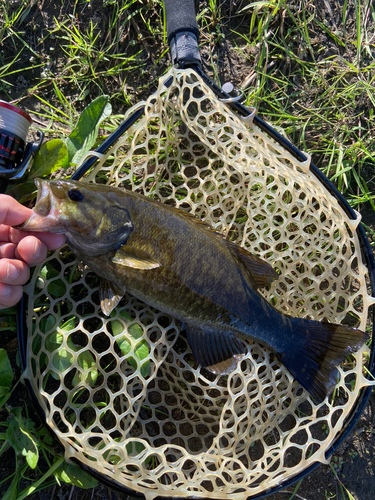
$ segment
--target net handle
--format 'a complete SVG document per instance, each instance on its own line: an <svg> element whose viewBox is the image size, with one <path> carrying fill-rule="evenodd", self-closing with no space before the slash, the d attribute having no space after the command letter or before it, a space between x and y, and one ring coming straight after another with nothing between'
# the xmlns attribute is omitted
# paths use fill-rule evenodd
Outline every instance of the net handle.
<svg viewBox="0 0 375 500"><path fill-rule="evenodd" d="M196 19L194 0L163 0L165 12L166 25L166 29L169 43L178 33L187 32L193 33L198 41L199 35L199 31Z"/></svg>
<svg viewBox="0 0 375 500"><path fill-rule="evenodd" d="M199 30L196 19L194 0L164 0L165 21L168 40L170 48L172 63L182 68L188 67L192 65L196 65L200 66L201 60L198 44L199 34Z"/></svg>

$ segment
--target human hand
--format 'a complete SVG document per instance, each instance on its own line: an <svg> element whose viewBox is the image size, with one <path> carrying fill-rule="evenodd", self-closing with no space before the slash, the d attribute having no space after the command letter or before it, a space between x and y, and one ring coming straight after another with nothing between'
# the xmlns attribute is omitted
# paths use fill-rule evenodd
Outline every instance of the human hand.
<svg viewBox="0 0 375 500"><path fill-rule="evenodd" d="M28 219L32 211L20 204L14 199L7 195L0 195L0 309L10 307L16 304L22 298L22 285L26 283L30 275L29 267L43 262L46 258L48 250L53 250L60 247L64 244L65 238L63 234L41 233L37 237L29 233L15 229L11 227L22 223Z"/></svg>

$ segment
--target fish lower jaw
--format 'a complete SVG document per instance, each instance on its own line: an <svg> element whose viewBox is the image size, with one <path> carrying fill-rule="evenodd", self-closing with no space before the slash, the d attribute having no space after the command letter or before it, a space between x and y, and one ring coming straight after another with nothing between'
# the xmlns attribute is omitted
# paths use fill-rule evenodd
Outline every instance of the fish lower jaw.
<svg viewBox="0 0 375 500"><path fill-rule="evenodd" d="M22 224L16 227L22 231L39 232L46 232L62 234L66 232L64 227L59 224L56 219L55 215L50 215L44 216L40 215L34 211L31 215L29 219Z"/></svg>

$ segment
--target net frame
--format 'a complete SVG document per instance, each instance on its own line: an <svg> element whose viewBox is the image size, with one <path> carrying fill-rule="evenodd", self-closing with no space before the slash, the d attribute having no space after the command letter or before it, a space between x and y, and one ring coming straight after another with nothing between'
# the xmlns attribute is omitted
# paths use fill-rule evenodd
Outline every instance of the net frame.
<svg viewBox="0 0 375 500"><path fill-rule="evenodd" d="M369 396L370 388L363 390L356 403L352 407L350 414L346 423L346 427L343 432L338 434L331 442L329 447L321 454L320 461L325 461L328 457L341 442L350 431L348 421L354 423L359 416ZM372 257L371 249L368 243L363 230L359 225L354 229L359 235L359 241L361 241L361 246L365 253L365 258L368 259L367 264L369 268L369 274L373 291L374 280L373 276L374 268ZM325 186L330 193L335 195L338 200L349 216L353 218L357 215L350 208L339 193L337 193L331 184L318 171L314 173ZM298 474L293 476L290 480L283 481L283 485L272 485L270 491L267 487L267 494L277 491L278 489L286 487L289 482L294 482L304 475L312 470L317 464L312 463L305 470ZM212 91L213 87L209 88L205 86L206 82L200 84L204 89L204 94L209 96L214 103L214 95ZM180 78L185 78L192 70L183 71L172 68L171 73L174 73L174 79L176 78L176 74L185 75ZM301 172L306 171L309 167L306 163L307 158L300 151L298 156L302 156L306 159L300 163ZM260 498L264 493L258 492L254 496L245 492L243 498ZM147 105L150 110L155 105L152 101L156 98L152 97L145 106L147 115ZM368 367L373 372L373 359L374 355L372 347L371 352L371 357ZM165 87L162 81L159 86L159 95L165 94ZM195 494L190 491L189 497L204 498L204 496ZM273 140L278 140L277 133L271 129L273 136ZM259 125L259 119L256 117L254 118L255 128ZM217 498L238 498L235 496L228 496L224 497L213 495ZM283 139L278 142L284 147L285 138L279 137ZM261 124L263 128L267 128L267 133L270 129L268 125L265 127ZM223 105L219 102L218 105L222 110ZM310 170L318 169L310 165ZM132 109L126 116L132 115ZM23 363L27 362L23 354ZM295 148L289 145L288 150ZM114 485L113 480L110 480L111 485ZM236 122L238 127L242 125ZM199 72L195 71L192 73L196 74ZM134 112L138 113L139 108ZM363 386L367 383L363 381ZM151 495L146 493L146 495L151 497ZM239 106L236 102L235 107ZM102 475L99 479L103 480ZM90 469L87 464L86 468ZM234 117L234 121L238 118ZM120 486L124 489L124 485ZM167 494L164 491L163 495ZM182 498L180 496L175 498ZM212 497L212 493L209 495Z"/></svg>

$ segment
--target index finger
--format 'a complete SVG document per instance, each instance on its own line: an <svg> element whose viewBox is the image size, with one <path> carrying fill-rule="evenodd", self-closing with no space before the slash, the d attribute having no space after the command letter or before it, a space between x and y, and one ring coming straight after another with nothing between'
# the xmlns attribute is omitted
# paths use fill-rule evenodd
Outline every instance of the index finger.
<svg viewBox="0 0 375 500"><path fill-rule="evenodd" d="M18 203L15 199L8 195L0 195L0 224L4 224L10 226L16 225L20 224L25 221L31 216L32 210Z"/></svg>
<svg viewBox="0 0 375 500"><path fill-rule="evenodd" d="M65 241L65 236L62 234L60 234L45 232L36 233L18 230L18 229L5 225L0 225L0 242L10 242L16 245L23 239L28 236L34 236L45 244L49 250L54 250L61 247Z"/></svg>

